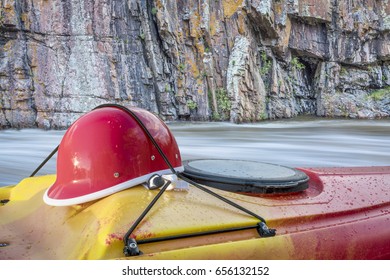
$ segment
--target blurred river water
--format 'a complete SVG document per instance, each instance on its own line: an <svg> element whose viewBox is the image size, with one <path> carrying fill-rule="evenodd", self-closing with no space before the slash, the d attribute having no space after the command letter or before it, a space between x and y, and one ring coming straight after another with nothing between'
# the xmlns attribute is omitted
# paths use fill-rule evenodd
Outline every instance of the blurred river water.
<svg viewBox="0 0 390 280"><path fill-rule="evenodd" d="M177 122L168 124L178 143L183 160L206 158L243 159L279 164L293 167L326 166L379 166L390 165L390 120L354 120L303 118L262 122L257 124L201 123ZM60 142L65 131L32 129L11 130L0 130L0 186L15 184L32 173L35 169ZM56 173L56 156L54 156L38 174L49 174Z"/></svg>

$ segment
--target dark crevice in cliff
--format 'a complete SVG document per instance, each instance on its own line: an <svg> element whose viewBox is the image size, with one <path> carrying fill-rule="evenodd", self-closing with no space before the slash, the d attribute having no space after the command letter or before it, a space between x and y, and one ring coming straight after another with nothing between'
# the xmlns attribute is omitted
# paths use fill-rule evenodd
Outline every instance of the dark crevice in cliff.
<svg viewBox="0 0 390 280"><path fill-rule="evenodd" d="M65 24L62 26L64 29L64 34L68 34L71 35L72 33L71 25L72 19L72 2L69 3L69 1L61 1L63 11L62 15L63 17L62 22Z"/></svg>
<svg viewBox="0 0 390 280"><path fill-rule="evenodd" d="M147 3L147 10L149 22L149 26L151 26L151 31L153 36L151 37L155 39L155 41L160 51L164 54L164 58L168 65L174 65L173 60L174 59L170 56L169 49L165 48L164 49L163 42L164 44L164 39L160 32L160 29L157 23L155 16L152 12L153 9L157 9L153 6L153 0L148 0Z"/></svg>
<svg viewBox="0 0 390 280"><path fill-rule="evenodd" d="M155 99L158 110L158 112L168 118L172 117L170 108L175 111L172 115L177 116L179 113L179 105L175 97L176 84L175 77L177 77L174 68L178 68L179 64L178 58L174 57L174 51L175 45L171 45L169 38L174 35L169 33L166 29L164 34L161 27L157 24L156 14L158 11L158 7L154 6L154 0L146 0L146 9L148 16L148 24L152 37L153 48L157 47L158 53L162 57L158 57L161 61L162 73L154 73L154 87ZM162 90L157 84L162 82L166 83ZM152 54L153 57L156 54ZM161 95L167 95L164 97ZM157 57L153 58L157 59Z"/></svg>
<svg viewBox="0 0 390 280"><path fill-rule="evenodd" d="M69 69L69 62L71 57L72 51L72 49L68 40L65 44L67 46L66 51L66 60L65 58L66 63L65 65L64 72L63 76L61 80L61 85L59 95L61 100L65 95L65 87ZM59 103L54 109L56 110L57 108L60 109Z"/></svg>
<svg viewBox="0 0 390 280"><path fill-rule="evenodd" d="M224 27L225 41L225 47L227 52L227 56L229 59L231 51L230 48L230 44L229 40L232 40L231 36L230 38L228 32L229 28L227 27L227 23L225 18L222 22Z"/></svg>
<svg viewBox="0 0 390 280"><path fill-rule="evenodd" d="M102 39L97 36L97 29L96 25L97 23L94 16L93 18L92 16L91 21L91 25L92 35L94 39L94 41L98 41ZM91 13L94 15L96 12L94 2L91 6Z"/></svg>
<svg viewBox="0 0 390 280"><path fill-rule="evenodd" d="M159 89L157 83L157 73L153 72L154 67L153 63L154 55L153 51L151 51L151 47L157 46L161 49L162 42L158 32L158 29L155 22L152 18L150 12L153 6L152 0L148 0L146 1L141 1L139 8L142 16L143 16L141 20L145 21L145 27L150 28L148 30L151 34L151 38L141 38L143 51L143 56L146 64L149 69L152 69L153 83L153 90L151 94L155 95L154 96L154 101L156 105L158 113L162 113L162 105L160 99L159 93ZM152 41L145 42L145 39L149 40L151 39ZM143 35L147 32L145 29Z"/></svg>
<svg viewBox="0 0 390 280"><path fill-rule="evenodd" d="M123 26L126 25L125 19L131 20L130 11L127 6L127 1L125 2L112 1L109 6L110 14L110 28L112 36L111 43L113 50L112 59L111 57L110 62L113 66L115 71L116 80L117 84L111 81L114 86L116 93L114 97L116 101L124 101L128 99L128 95L126 87L126 82L128 78L124 75L128 74L122 68L122 60L127 60L125 41L126 32ZM95 21L96 28L98 28L98 22ZM98 9L102 7L97 7Z"/></svg>
<svg viewBox="0 0 390 280"><path fill-rule="evenodd" d="M26 73L26 77L30 82L29 86L27 90L28 91L30 92L30 96L28 98L27 103L29 104L31 111L32 117L34 120L34 126L38 124L36 122L37 114L37 110L34 97L35 90L35 86L34 85L35 81L34 72L32 67L32 63L28 55L28 40L26 37L24 41L25 42L24 51L24 58L26 67L28 72Z"/></svg>
<svg viewBox="0 0 390 280"><path fill-rule="evenodd" d="M331 19L331 23L329 27L329 33L330 39L328 39L330 43L330 47L333 51L331 52L337 55L339 54L339 48L337 40L339 38L341 31L339 27L338 23L340 19L339 12L339 0L332 0L332 7L331 12L332 10ZM339 60L338 56L336 59L333 55L330 55L329 59L332 60Z"/></svg>

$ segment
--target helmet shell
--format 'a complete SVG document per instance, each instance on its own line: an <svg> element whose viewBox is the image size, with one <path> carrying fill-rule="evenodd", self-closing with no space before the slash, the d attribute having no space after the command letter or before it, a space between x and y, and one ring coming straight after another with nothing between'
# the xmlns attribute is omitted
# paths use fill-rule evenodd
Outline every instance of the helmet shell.
<svg viewBox="0 0 390 280"><path fill-rule="evenodd" d="M118 107L102 107L86 114L73 123L64 135L58 149L57 166L57 178L53 185L47 189L44 195L44 200L47 204L55 206L64 206L83 203L104 197L116 192L144 183L154 174L168 174L172 172L165 161L142 128L131 114L125 110ZM155 115L145 110L138 108L131 108L132 112L139 118L155 140L175 170L179 172L183 171L180 153L175 139L170 131L163 121Z"/></svg>

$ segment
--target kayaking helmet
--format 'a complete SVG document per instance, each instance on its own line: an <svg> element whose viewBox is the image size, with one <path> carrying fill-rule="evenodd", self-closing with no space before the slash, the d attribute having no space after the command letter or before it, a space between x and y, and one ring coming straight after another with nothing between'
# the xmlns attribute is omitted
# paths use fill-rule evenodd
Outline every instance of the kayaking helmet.
<svg viewBox="0 0 390 280"><path fill-rule="evenodd" d="M157 174L161 175L173 173L161 154L162 152L173 168L178 172L183 171L180 153L175 139L168 128L160 118L145 110L138 108L129 109L116 105L103 105L81 117L72 124L64 135L58 149L57 164L57 178L53 185L47 189L44 195L45 203L55 206L65 206L83 203L98 199L128 188L144 183L153 175Z"/></svg>

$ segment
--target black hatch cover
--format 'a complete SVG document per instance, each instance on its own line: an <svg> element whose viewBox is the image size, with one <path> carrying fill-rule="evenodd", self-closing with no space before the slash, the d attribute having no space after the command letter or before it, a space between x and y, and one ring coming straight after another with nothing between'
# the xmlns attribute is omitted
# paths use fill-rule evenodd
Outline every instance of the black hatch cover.
<svg viewBox="0 0 390 280"><path fill-rule="evenodd" d="M184 175L189 178L198 183L208 186L228 191L249 194L261 194L284 193L298 192L307 189L309 178L304 172L293 168L274 164L251 161L243 160L211 159L199 159L199 160L184 161Z"/></svg>

